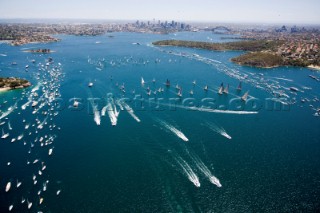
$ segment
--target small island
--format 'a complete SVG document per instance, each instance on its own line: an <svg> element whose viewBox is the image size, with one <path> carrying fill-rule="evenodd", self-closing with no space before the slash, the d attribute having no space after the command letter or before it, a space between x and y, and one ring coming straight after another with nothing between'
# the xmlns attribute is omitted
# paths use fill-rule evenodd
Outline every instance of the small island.
<svg viewBox="0 0 320 213"><path fill-rule="evenodd" d="M9 77L5 78L0 77L0 92L5 91L6 91L14 89L18 89L25 88L31 86L31 83L28 81L27 80L13 77Z"/></svg>
<svg viewBox="0 0 320 213"><path fill-rule="evenodd" d="M53 51L49 49L29 49L31 50L27 50L23 52L37 53L46 54L54 52Z"/></svg>
<svg viewBox="0 0 320 213"><path fill-rule="evenodd" d="M226 51L230 50L237 51L249 51L246 53L230 60L241 65L244 65L262 68L268 68L282 66L294 66L307 67L320 68L320 52L318 49L318 45L314 45L307 51L302 52L298 46L294 49L294 45L290 44L292 47L292 51L288 52L289 51L283 51L284 47L289 44L282 40L255 40L243 41L220 43L215 43L194 41L172 40L165 40L153 42L153 45L169 46L173 46L203 49L215 51ZM291 52L295 50L294 54Z"/></svg>

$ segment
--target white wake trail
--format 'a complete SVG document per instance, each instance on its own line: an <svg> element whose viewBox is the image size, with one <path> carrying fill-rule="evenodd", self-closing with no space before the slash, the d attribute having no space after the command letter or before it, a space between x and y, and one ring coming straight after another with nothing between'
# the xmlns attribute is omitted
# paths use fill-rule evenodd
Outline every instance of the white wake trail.
<svg viewBox="0 0 320 213"><path fill-rule="evenodd" d="M17 107L17 101L13 106L9 107L7 111L3 113L0 117L0 120L6 117L12 113Z"/></svg>
<svg viewBox="0 0 320 213"><path fill-rule="evenodd" d="M120 111L118 112L114 103L113 98L107 105L107 109L108 115L110 119L112 126L116 126L117 124L118 117L120 113Z"/></svg>
<svg viewBox="0 0 320 213"><path fill-rule="evenodd" d="M126 110L137 122L141 122L141 121L135 114L133 110L129 105L124 102L118 104L121 105L126 109Z"/></svg>
<svg viewBox="0 0 320 213"><path fill-rule="evenodd" d="M25 110L27 106L29 106L32 101L32 99L28 99L28 101L20 107L22 108L20 109Z"/></svg>
<svg viewBox="0 0 320 213"><path fill-rule="evenodd" d="M173 107L190 110L205 112L215 113L230 114L248 115L249 114L256 114L259 112L255 111L242 111L224 110L212 109L208 108L198 107L188 107L180 105L170 104L163 103L151 101L148 102L152 103L157 104L164 106Z"/></svg>
<svg viewBox="0 0 320 213"><path fill-rule="evenodd" d="M96 108L94 111L94 120L98 126L99 124L100 126L101 121L100 114L98 110Z"/></svg>
<svg viewBox="0 0 320 213"><path fill-rule="evenodd" d="M200 187L200 182L198 177L187 163L188 162L184 161L181 157L176 157L175 159L178 164L180 165L184 172L187 176L190 181L197 187Z"/></svg>
<svg viewBox="0 0 320 213"><path fill-rule="evenodd" d="M215 124L210 122L206 122L207 126L213 131L231 140L232 138L226 131L223 127L219 127L219 126Z"/></svg>
<svg viewBox="0 0 320 213"><path fill-rule="evenodd" d="M45 124L46 124L48 117L47 115L44 120L37 126L38 129L42 129Z"/></svg>
<svg viewBox="0 0 320 213"><path fill-rule="evenodd" d="M33 93L39 90L39 89L42 84L41 82L38 82L36 86L31 90L31 93Z"/></svg>
<svg viewBox="0 0 320 213"><path fill-rule="evenodd" d="M293 82L293 80L291 79L282 78L278 77L275 77L275 79L282 80L290 82Z"/></svg>
<svg viewBox="0 0 320 213"><path fill-rule="evenodd" d="M93 109L94 116L94 120L97 125L100 125L101 124L101 120L100 113L98 109L97 104L96 106L92 98L89 99L91 105Z"/></svg>
<svg viewBox="0 0 320 213"><path fill-rule="evenodd" d="M107 109L108 105L107 105L103 107L101 111L101 116L105 116Z"/></svg>
<svg viewBox="0 0 320 213"><path fill-rule="evenodd" d="M218 178L213 175L212 174L205 164L202 162L200 158L194 155L189 156L193 159L197 166L201 171L209 180L212 184L214 184L218 187L222 187L222 186Z"/></svg>
<svg viewBox="0 0 320 213"><path fill-rule="evenodd" d="M166 128L172 132L184 141L186 141L186 142L190 140L183 134L185 133L183 133L172 125L171 125L166 122L162 120L158 119L158 120L160 123L161 124Z"/></svg>

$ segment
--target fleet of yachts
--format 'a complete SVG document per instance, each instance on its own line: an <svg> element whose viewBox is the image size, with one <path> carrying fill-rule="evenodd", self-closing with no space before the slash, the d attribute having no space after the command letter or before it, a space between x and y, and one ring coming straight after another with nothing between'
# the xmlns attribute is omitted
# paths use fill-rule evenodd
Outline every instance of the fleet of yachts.
<svg viewBox="0 0 320 213"><path fill-rule="evenodd" d="M33 66L26 66L26 68L35 70L34 76L39 82L30 90L24 90L20 99L14 99L15 103L9 107L7 111L3 112L0 118L2 129L1 141L15 143L19 146L24 146L28 155L28 159L19 159L22 163L26 163L28 169L23 175L29 175L33 178L28 179L21 177L17 179L8 177L4 192L5 191L11 199L8 211L22 210L24 205L28 209L37 208L41 213L41 206L45 200L47 194L45 193L50 185L49 177L46 173L47 163L48 158L45 156L41 156L39 151L33 151L37 149L47 150L47 156L53 155L53 144L55 140L57 131L61 129L54 122L54 117L58 115L57 104L55 100L61 96L60 91L61 81L63 77L62 67L60 63L56 64L53 60L48 60L47 62L38 64ZM21 109L25 118L21 119L21 116L16 117L10 117L16 111L20 115L19 109ZM16 166L9 160L6 166L11 167ZM16 194L23 194L22 198L17 200ZM19 123L25 124L22 129L16 125ZM56 194L59 195L62 189L57 189ZM32 179L32 183L23 184L23 182L27 182ZM17 173L14 177L18 177L22 174ZM12 156L12 161L15 162L15 156ZM12 126L11 118L15 121ZM25 188L30 186L31 184L33 188ZM36 194L30 193L36 190ZM7 100L4 105L8 104ZM18 105L22 103L20 108ZM18 134L20 130L22 133ZM32 204L37 203L36 206ZM20 188L24 185L23 189Z"/></svg>

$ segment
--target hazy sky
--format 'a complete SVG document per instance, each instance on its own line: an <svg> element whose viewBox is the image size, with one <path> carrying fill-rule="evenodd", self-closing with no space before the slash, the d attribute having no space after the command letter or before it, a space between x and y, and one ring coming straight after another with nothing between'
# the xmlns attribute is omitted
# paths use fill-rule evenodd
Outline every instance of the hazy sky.
<svg viewBox="0 0 320 213"><path fill-rule="evenodd" d="M174 20L222 22L253 22L276 23L305 23L320 24L320 0L218 0L157 0L141 0L137 1L129 0L36 0L0 0L0 18L38 18L97 19L134 20L138 19L143 20L161 19L162 20Z"/></svg>

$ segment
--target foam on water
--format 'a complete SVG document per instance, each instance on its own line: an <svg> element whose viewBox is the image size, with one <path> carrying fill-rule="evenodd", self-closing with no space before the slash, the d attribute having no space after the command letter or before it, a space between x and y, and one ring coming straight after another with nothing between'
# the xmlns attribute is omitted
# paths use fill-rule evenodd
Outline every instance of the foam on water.
<svg viewBox="0 0 320 213"><path fill-rule="evenodd" d="M157 119L159 123L172 132L177 136L182 139L182 140L187 142L188 141L190 140L183 134L185 133L183 133L172 125L160 119Z"/></svg>

